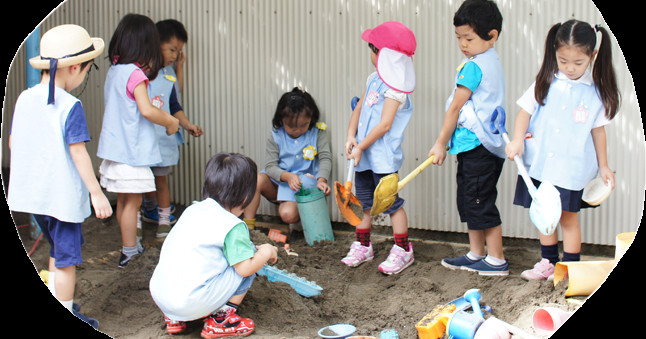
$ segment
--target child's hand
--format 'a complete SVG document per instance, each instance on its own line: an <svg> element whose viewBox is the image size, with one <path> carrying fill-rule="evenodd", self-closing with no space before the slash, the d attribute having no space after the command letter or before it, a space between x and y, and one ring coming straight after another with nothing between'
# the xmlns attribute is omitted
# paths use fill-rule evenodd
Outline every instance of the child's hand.
<svg viewBox="0 0 646 339"><path fill-rule="evenodd" d="M293 191L298 191L302 187L302 183L299 176L293 173L289 172L284 172L283 175L285 175L287 180L285 180Z"/></svg>
<svg viewBox="0 0 646 339"><path fill-rule="evenodd" d="M356 137L348 137L345 144L345 152L348 157L348 159L350 159L350 155L352 151L352 149L357 147L358 144L356 140Z"/></svg>
<svg viewBox="0 0 646 339"><path fill-rule="evenodd" d="M361 159L363 151L359 148L358 147L354 147L349 154L348 159L354 159L355 161L355 167L358 165Z"/></svg>
<svg viewBox="0 0 646 339"><path fill-rule="evenodd" d="M505 151L507 156L510 160L514 160L515 155L521 156L523 152L524 148L524 141L522 140L518 140L514 139L506 146Z"/></svg>
<svg viewBox="0 0 646 339"><path fill-rule="evenodd" d="M183 50L179 52L176 61L176 67L178 68L182 68L186 59L185 55L183 51Z"/></svg>
<svg viewBox="0 0 646 339"><path fill-rule="evenodd" d="M446 157L446 146L442 145L438 143L435 143L429 151L428 156L429 157L434 156L433 163L441 166L443 163Z"/></svg>
<svg viewBox="0 0 646 339"><path fill-rule="evenodd" d="M615 179L613 171L607 166L603 166L599 168L599 174L602 179L603 177L603 179L606 184L609 180L611 184L611 188L614 189L615 187Z"/></svg>
<svg viewBox="0 0 646 339"><path fill-rule="evenodd" d="M191 135L195 137L200 137L202 134L203 136L203 131L201 127L190 123L185 128L189 133Z"/></svg>
<svg viewBox="0 0 646 339"><path fill-rule="evenodd" d="M278 249L277 247L267 243L255 247L257 248L259 254L264 256L268 256L268 258L267 262L269 262L272 266L276 263L278 258L277 253L278 253Z"/></svg>
<svg viewBox="0 0 646 339"><path fill-rule="evenodd" d="M178 131L180 126L179 121L178 119L174 117L169 115L170 120L169 121L168 125L166 127L166 131L167 135L171 135L177 132Z"/></svg>
<svg viewBox="0 0 646 339"><path fill-rule="evenodd" d="M319 178L317 182L317 188L318 188L322 191L323 191L326 196L330 194L331 193L331 189L327 183L324 178Z"/></svg>
<svg viewBox="0 0 646 339"><path fill-rule="evenodd" d="M95 211L96 217L99 219L104 219L109 217L113 214L112 208L108 199L102 192L98 192L90 195L92 205Z"/></svg>

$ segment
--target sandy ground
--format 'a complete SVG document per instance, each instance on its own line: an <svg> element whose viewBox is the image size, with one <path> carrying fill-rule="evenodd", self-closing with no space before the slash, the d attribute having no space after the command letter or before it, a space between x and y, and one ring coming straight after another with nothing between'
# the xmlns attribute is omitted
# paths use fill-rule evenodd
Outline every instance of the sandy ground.
<svg viewBox="0 0 646 339"><path fill-rule="evenodd" d="M375 228L372 235L376 259L357 268L348 268L340 262L354 238L351 227L335 224L335 241L320 242L308 247L301 232L290 234L288 241L299 256L289 256L281 248L277 267L317 283L323 288L322 295L311 298L301 297L286 283L270 282L264 277L257 277L238 313L256 321L256 331L250 338L318 338L317 331L327 325L344 323L356 325L358 334L378 337L382 329L395 329L401 338L417 338L416 323L436 306L462 296L469 288L481 289L482 303L491 307L493 315L540 338L547 336L535 333L531 321L532 313L541 306L552 306L567 310L576 310L579 306L566 300L564 293L567 288L567 282L555 286L548 282L527 282L520 278L521 271L532 267L538 258L537 243L508 241L519 245L509 245L504 249L510 265L510 275L506 277L483 277L467 271L452 271L440 265L441 258L462 255L469 249L465 243L436 240L437 233L424 231L412 232L416 260L413 265L398 275L386 276L378 272L377 265L386 258L392 242L389 228ZM24 325L26 333L49 331L101 337L101 333L114 338L157 338L161 337L200 338L201 321L190 322L188 334L170 336L166 333L162 315L152 300L148 288L149 280L159 257L161 242L155 240L153 225L144 224L144 240L149 249L124 269L117 268L120 246L120 233L115 217L102 222L90 216L84 224L85 244L83 248L84 264L77 268L76 302L82 306L81 312L100 321L99 333L78 322L56 303L38 277L37 272L47 268L49 245L45 240L36 244L30 237L28 227L17 227L19 237L8 235L12 245L10 269L20 273L17 279L10 279L13 292L28 296L21 302L12 302L16 316ZM640 313L639 296L631 298L633 290L602 288L561 329L557 334L580 334L579 329L617 335L622 330L634 328L638 323L617 322L616 312L621 311L624 316ZM629 288L641 286L621 271L621 263L605 285L622 281L621 285ZM252 231L252 239L257 243L270 242L265 228ZM15 223L20 226L29 221L23 215L14 214ZM33 249L30 262L21 250L23 245L25 254ZM612 305L614 316L609 315L606 305Z"/></svg>

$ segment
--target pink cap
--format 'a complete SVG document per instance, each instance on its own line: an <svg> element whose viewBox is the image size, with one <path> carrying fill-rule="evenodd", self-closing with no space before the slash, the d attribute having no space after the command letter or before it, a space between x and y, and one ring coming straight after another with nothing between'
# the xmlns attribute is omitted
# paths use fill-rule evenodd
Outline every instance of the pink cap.
<svg viewBox="0 0 646 339"><path fill-rule="evenodd" d="M408 27L401 23L396 21L389 21L383 23L372 29L367 29L362 33L361 38L366 41L373 44L376 48L381 49L385 47L402 53L412 57L416 49L416 39L414 34Z"/></svg>

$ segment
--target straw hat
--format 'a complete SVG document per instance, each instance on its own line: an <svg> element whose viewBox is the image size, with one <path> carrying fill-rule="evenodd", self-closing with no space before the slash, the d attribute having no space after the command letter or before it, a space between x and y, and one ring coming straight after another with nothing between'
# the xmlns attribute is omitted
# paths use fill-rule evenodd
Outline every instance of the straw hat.
<svg viewBox="0 0 646 339"><path fill-rule="evenodd" d="M389 21L383 23L372 29L365 30L362 34L362 39L374 45L379 51L376 68L381 79L390 87L401 92L408 93L414 92L415 84L415 76L412 57L416 49L416 40L413 32L402 23L395 21Z"/></svg>
<svg viewBox="0 0 646 339"><path fill-rule="evenodd" d="M52 60L57 60L57 68L66 67L86 61L94 59L102 53L105 47L103 39L99 38L91 38L88 33L83 27L77 25L67 24L54 27L46 32L42 37L40 43L40 56L34 57L29 60L31 65L37 69L50 69Z"/></svg>

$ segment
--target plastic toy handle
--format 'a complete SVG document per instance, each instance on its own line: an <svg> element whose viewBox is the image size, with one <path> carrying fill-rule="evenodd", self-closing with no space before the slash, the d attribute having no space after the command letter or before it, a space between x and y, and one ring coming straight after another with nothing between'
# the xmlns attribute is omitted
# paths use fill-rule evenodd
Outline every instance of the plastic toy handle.
<svg viewBox="0 0 646 339"><path fill-rule="evenodd" d="M490 122L490 129L493 134L500 134L498 133L506 134L508 133L505 127L506 119L506 115L505 110L501 106L497 106L494 110ZM498 115L500 115L500 119L498 119Z"/></svg>
<svg viewBox="0 0 646 339"><path fill-rule="evenodd" d="M357 104L360 99L360 98L356 96L351 99L351 108L353 112L354 110L355 109Z"/></svg>

